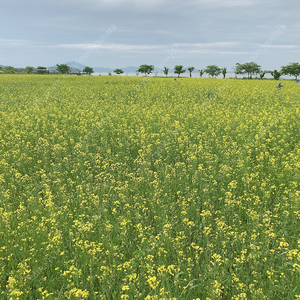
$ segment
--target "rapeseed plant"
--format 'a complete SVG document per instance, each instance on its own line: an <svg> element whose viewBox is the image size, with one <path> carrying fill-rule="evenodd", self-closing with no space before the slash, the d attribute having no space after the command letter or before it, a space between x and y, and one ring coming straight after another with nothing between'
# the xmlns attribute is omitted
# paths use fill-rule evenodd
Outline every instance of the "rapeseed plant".
<svg viewBox="0 0 300 300"><path fill-rule="evenodd" d="M33 76L1 75L0 88L0 298L7 299L216 299L298 299L300 286L300 223L300 137L299 88L294 82L286 81L284 90L278 90L274 81L259 81L204 79L179 79L151 78L142 86L140 78L120 77L87 77Z"/></svg>

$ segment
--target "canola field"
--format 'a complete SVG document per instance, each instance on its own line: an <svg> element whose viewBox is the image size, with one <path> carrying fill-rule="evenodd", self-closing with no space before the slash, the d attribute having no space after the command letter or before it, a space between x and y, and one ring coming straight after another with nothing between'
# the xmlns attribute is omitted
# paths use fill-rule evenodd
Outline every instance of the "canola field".
<svg viewBox="0 0 300 300"><path fill-rule="evenodd" d="M284 81L282 90L276 88L278 82L270 80L202 79L181 78L177 79L104 76L74 76L0 75L0 299L50 299L156 300L275 299L300 299L300 85L292 81Z"/></svg>

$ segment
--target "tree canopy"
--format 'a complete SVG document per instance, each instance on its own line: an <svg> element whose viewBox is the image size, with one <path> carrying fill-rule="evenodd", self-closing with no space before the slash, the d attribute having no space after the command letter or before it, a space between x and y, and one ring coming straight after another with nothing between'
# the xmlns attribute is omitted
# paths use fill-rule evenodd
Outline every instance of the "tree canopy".
<svg viewBox="0 0 300 300"><path fill-rule="evenodd" d="M267 72L265 71L261 71L259 75L260 75L260 79L263 79L265 75Z"/></svg>
<svg viewBox="0 0 300 300"><path fill-rule="evenodd" d="M291 63L285 66L282 66L281 71L282 74L286 75L295 76L297 81L297 78L300 74L300 64L298 63Z"/></svg>
<svg viewBox="0 0 300 300"><path fill-rule="evenodd" d="M253 75L260 73L262 67L254 62L249 62L247 63L241 64L237 63L236 65L236 69L235 73L238 75L239 74L247 74L248 76L248 78L252 78Z"/></svg>
<svg viewBox="0 0 300 300"><path fill-rule="evenodd" d="M227 72L227 68L223 67L225 68L222 68L221 73L222 71L223 78L225 79Z"/></svg>
<svg viewBox="0 0 300 300"><path fill-rule="evenodd" d="M4 72L9 74L13 74L17 72L16 68L15 68L12 66L6 66L8 67L4 67Z"/></svg>
<svg viewBox="0 0 300 300"><path fill-rule="evenodd" d="M199 71L198 69L200 77L202 78L203 74L204 74L204 70L202 69L200 69Z"/></svg>
<svg viewBox="0 0 300 300"><path fill-rule="evenodd" d="M152 65L142 64L144 65L140 65L139 69L136 71L139 72L143 74L145 74L145 77L148 73L148 75L152 73L154 70L154 66Z"/></svg>
<svg viewBox="0 0 300 300"><path fill-rule="evenodd" d="M166 76L167 77L169 70L169 68L168 67L164 67L164 71L163 71Z"/></svg>
<svg viewBox="0 0 300 300"><path fill-rule="evenodd" d="M62 74L69 74L71 71L70 67L66 64L59 64L55 65L57 66L57 71Z"/></svg>
<svg viewBox="0 0 300 300"><path fill-rule="evenodd" d="M195 68L193 67L189 67L188 70L190 73L190 77L192 77L192 72L193 72Z"/></svg>
<svg viewBox="0 0 300 300"><path fill-rule="evenodd" d="M209 67L208 65L204 71L206 73L213 77L218 76L221 72L222 71L218 66L214 65L209 65Z"/></svg>
<svg viewBox="0 0 300 300"><path fill-rule="evenodd" d="M275 69L275 70L271 72L271 74L275 80L279 80L281 75L281 73Z"/></svg>
<svg viewBox="0 0 300 300"><path fill-rule="evenodd" d="M174 68L174 73L179 75L178 76L179 78L180 74L185 73L186 72L185 68L184 70L182 65L176 65Z"/></svg>
<svg viewBox="0 0 300 300"><path fill-rule="evenodd" d="M125 72L121 69L118 68L114 70L114 74L115 73L118 75L122 74Z"/></svg>
<svg viewBox="0 0 300 300"><path fill-rule="evenodd" d="M33 72L34 68L33 66L27 66L25 67L25 71L27 74L31 74Z"/></svg>
<svg viewBox="0 0 300 300"><path fill-rule="evenodd" d="M38 66L37 69L37 73L40 74L44 74L48 72L47 68L42 66Z"/></svg>
<svg viewBox="0 0 300 300"><path fill-rule="evenodd" d="M94 73L94 71L92 67L86 66L85 67L83 70L83 73L85 73L89 75L92 75L90 74Z"/></svg>

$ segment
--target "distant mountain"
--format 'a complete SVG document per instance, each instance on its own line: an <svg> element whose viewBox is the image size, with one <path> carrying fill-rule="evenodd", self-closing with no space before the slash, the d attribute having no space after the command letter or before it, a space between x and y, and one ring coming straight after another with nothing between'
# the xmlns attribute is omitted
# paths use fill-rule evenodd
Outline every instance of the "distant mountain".
<svg viewBox="0 0 300 300"><path fill-rule="evenodd" d="M125 68L122 70L126 73L134 73L140 68L138 67L130 66Z"/></svg>
<svg viewBox="0 0 300 300"><path fill-rule="evenodd" d="M115 69L114 68L104 67L99 67L89 66L93 68L94 72L99 73L106 73L111 72L112 74ZM64 63L66 64L72 69L77 69L81 71L85 68L85 65L75 61L71 61L71 62ZM132 66L128 66L130 67L123 68L121 69L125 72L123 73L135 73L138 69L138 67ZM55 67L50 67L56 69L56 65ZM50 68L49 69L50 71Z"/></svg>
<svg viewBox="0 0 300 300"><path fill-rule="evenodd" d="M92 67L94 71L95 72L99 73L106 72L112 72L115 70L111 68L101 67Z"/></svg>

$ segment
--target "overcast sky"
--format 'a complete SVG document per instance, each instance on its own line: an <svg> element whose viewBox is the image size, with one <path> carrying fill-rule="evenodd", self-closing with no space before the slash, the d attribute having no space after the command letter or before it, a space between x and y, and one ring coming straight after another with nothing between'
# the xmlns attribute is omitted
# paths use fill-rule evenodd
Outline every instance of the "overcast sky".
<svg viewBox="0 0 300 300"><path fill-rule="evenodd" d="M0 65L11 65L16 67L35 66L50 66L71 61L77 61L89 66L98 67L124 68L128 66L138 66L142 64L153 64L157 69L166 66L172 68L179 63L186 67L193 66L197 69L204 68L208 65L213 64L232 70L236 63L242 63L253 60L267 70L279 69L290 62L300 62L300 0L127 0L1 0L0 18L1 22L0 37Z"/></svg>

